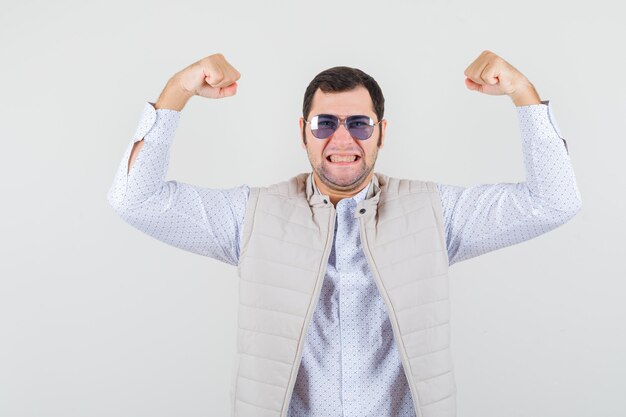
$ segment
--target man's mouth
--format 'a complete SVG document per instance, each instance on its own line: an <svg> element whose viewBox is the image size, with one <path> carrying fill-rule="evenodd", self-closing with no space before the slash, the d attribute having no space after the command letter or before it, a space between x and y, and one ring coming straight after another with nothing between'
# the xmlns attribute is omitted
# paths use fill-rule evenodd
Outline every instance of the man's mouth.
<svg viewBox="0 0 626 417"><path fill-rule="evenodd" d="M360 156L352 154L353 155L340 155L334 154L326 157L327 161L332 162L330 163L345 164L354 163L360 159Z"/></svg>

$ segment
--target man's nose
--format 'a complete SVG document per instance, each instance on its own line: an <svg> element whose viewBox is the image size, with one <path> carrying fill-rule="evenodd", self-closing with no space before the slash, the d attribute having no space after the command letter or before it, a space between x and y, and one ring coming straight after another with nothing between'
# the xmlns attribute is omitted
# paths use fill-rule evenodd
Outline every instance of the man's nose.
<svg viewBox="0 0 626 417"><path fill-rule="evenodd" d="M349 141L353 141L353 139L350 133L345 124L346 123L341 123L339 127L335 131L332 136L331 140L340 142Z"/></svg>

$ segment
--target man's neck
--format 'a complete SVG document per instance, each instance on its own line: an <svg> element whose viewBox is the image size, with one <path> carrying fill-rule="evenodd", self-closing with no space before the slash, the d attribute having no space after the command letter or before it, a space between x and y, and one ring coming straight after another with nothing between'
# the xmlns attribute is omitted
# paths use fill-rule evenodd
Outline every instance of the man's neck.
<svg viewBox="0 0 626 417"><path fill-rule="evenodd" d="M313 175L314 185L322 195L328 195L332 204L336 206L339 201L345 198L351 198L356 195L366 187L371 181L373 175L373 171L364 182L355 190L345 191L332 189L328 187L319 179L315 173Z"/></svg>

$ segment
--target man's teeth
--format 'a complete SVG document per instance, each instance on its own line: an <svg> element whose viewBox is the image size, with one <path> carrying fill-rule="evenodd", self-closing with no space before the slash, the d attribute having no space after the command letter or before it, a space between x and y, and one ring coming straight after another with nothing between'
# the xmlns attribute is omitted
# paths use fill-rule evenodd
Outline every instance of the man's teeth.
<svg viewBox="0 0 626 417"><path fill-rule="evenodd" d="M353 162L356 160L357 156L355 155L343 156L335 155L331 155L330 158L331 162Z"/></svg>

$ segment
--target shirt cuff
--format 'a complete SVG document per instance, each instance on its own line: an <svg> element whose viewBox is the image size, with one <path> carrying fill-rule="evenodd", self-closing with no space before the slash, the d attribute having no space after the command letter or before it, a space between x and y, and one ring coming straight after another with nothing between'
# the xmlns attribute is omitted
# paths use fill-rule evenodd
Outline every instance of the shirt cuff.
<svg viewBox="0 0 626 417"><path fill-rule="evenodd" d="M166 144L170 144L174 137L179 121L181 112L169 109L155 109L153 102L146 102L138 125L132 140L134 142L144 139L145 141Z"/></svg>
<svg viewBox="0 0 626 417"><path fill-rule="evenodd" d="M525 133L536 131L540 126L542 131L545 125L549 125L556 134L563 142L567 154L569 154L568 146L566 141L562 136L556 120L550 100L541 100L541 104L536 104L516 107L523 137L527 136Z"/></svg>

